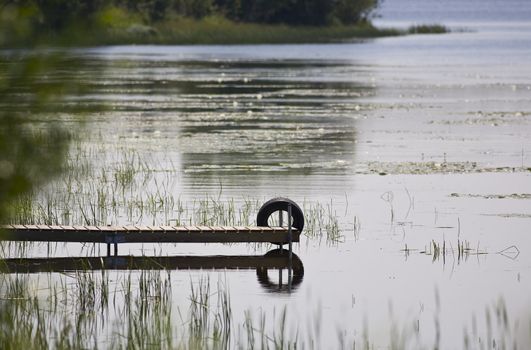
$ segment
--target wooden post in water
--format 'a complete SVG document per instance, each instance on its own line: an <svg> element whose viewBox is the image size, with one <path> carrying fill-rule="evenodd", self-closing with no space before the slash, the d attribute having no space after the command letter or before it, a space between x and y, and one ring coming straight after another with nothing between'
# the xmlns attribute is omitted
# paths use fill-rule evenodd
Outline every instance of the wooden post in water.
<svg viewBox="0 0 531 350"><path fill-rule="evenodd" d="M288 264L288 290L291 291L292 275L292 208L291 204L288 204L288 243L289 247Z"/></svg>
<svg viewBox="0 0 531 350"><path fill-rule="evenodd" d="M279 227L282 227L283 225L283 214L282 210L279 210ZM281 253L283 249L283 245L281 245L280 247Z"/></svg>
<svg viewBox="0 0 531 350"><path fill-rule="evenodd" d="M283 275L282 277L283 271L281 267L279 270L279 289L280 289L282 285ZM283 214L282 210L279 210L279 227L282 227L283 223ZM280 246L280 250L282 253L283 249L283 245Z"/></svg>

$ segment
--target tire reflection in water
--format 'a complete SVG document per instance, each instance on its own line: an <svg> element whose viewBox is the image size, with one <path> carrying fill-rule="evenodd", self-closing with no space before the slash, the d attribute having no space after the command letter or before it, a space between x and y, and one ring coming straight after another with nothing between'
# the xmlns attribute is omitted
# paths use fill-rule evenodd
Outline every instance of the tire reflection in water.
<svg viewBox="0 0 531 350"><path fill-rule="evenodd" d="M22 258L0 259L0 271L6 273L30 273L53 272L65 272L81 270L89 271L100 270L153 270L226 269L255 269L258 282L267 292L282 293L294 291L303 281L304 270L302 261L293 253L290 267L289 254L287 250L275 249L262 256L258 255L223 256L171 256L167 257L155 256L151 257L145 256L119 256L39 258ZM273 282L268 273L272 270L278 271L280 277L278 283Z"/></svg>

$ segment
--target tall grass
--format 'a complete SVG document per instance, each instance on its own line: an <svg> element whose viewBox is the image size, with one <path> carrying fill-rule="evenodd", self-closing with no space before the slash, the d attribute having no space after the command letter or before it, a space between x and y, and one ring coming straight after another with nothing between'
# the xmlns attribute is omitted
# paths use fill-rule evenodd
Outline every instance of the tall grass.
<svg viewBox="0 0 531 350"><path fill-rule="evenodd" d="M323 324L319 311L309 320L294 320L290 318L290 310L285 307L271 313L261 311L254 315L252 310L245 310L243 315L235 315L231 306L229 288L219 281L216 288L212 289L210 279L204 277L190 283L189 304L179 309L172 299L171 272L157 270L151 271L116 273L111 280L103 273L80 271L73 275L46 274L43 282L31 275L0 275L0 348L5 349L72 349L91 348L114 349L303 349L319 348L318 330ZM525 348L526 340L520 338L518 324L513 324L502 298L495 303L486 307L484 317L472 317L471 325L465 327L463 334L463 349L485 348L512 349ZM422 344L418 336L419 329L415 322L404 324L397 323L390 308L389 349L411 349L440 348L441 338L436 338L433 345ZM333 342L342 348L372 349L381 340L371 339L366 325L352 335L349 324L338 328L338 340ZM437 324L443 306L438 300L434 316ZM70 284L72 278L76 287L72 288ZM531 341L531 332L526 338ZM235 324L236 319L243 320ZM486 326L479 326L479 321ZM80 290L88 287L87 291Z"/></svg>
<svg viewBox="0 0 531 350"><path fill-rule="evenodd" d="M56 279L50 274L44 289L32 275L0 275L0 348L5 349L69 349L92 348L133 349L220 349L238 348L246 344L256 345L255 340L261 339L261 349L282 348L289 343L285 336L283 324L286 318L284 310L280 319L281 325L278 333L266 334L263 323L260 339L256 335L252 319L247 319L248 334L242 334L234 330L232 309L228 289L219 282L215 291L211 290L209 278L190 283L189 310L177 310L172 301L171 275L164 271L130 272L116 276L121 280L110 283L104 272L100 275L87 271L79 271L73 276L62 276ZM68 282L70 278L75 278L75 287L71 288ZM182 323L177 317L180 313Z"/></svg>
<svg viewBox="0 0 531 350"><path fill-rule="evenodd" d="M179 177L179 170L167 165L149 159L135 151L124 148L111 151L95 142L85 147L73 146L66 167L67 171L64 176L52 182L38 191L20 197L10 206L12 224L82 225L169 225L250 226L255 225L256 215L260 207L267 198L222 198L221 191L217 196L207 195L190 200L183 200L179 193L175 193L176 181ZM323 239L329 243L338 243L344 239L339 218L334 207L334 202L327 203L304 202L304 209L306 226L302 234L311 239ZM354 230L359 232L359 223L354 222Z"/></svg>

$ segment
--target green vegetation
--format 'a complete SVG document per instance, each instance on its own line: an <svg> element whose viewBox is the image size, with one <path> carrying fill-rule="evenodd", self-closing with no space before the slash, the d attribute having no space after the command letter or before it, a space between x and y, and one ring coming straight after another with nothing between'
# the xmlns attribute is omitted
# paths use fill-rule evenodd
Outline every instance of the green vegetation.
<svg viewBox="0 0 531 350"><path fill-rule="evenodd" d="M333 42L364 38L370 38L384 36L399 35L403 33L393 29L379 29L368 23L359 25L311 26L291 26L283 24L264 24L235 22L219 16L212 16L199 19L182 17L172 21L168 20L160 22L153 26L134 25L125 30L119 30L107 31L98 36L95 41L78 38L72 38L70 43L101 44L247 44L268 43L272 44L279 43L318 43Z"/></svg>
<svg viewBox="0 0 531 350"><path fill-rule="evenodd" d="M91 271L87 269L70 274L48 274L40 280L29 274L0 274L0 348L6 349L162 349L313 349L321 343L318 334L324 323L317 312L314 316L299 323L295 329L289 326L293 316L286 307L272 313L261 310L254 314L248 309L240 316L233 311L227 285L219 281L213 289L209 278L191 279L188 302L176 308L174 292L177 288L172 285L171 272L158 270L134 272ZM472 317L471 325L463 330L462 349L489 348L485 345L496 344L493 348L510 349L525 348L526 338L518 339L518 325L511 324L511 317L502 298L486 307L484 317ZM391 327L387 346L391 349L440 349L442 339L436 338L434 344L424 344L420 338L417 320L398 325L390 308ZM371 339L367 325L358 330L349 324L337 326L337 348L372 349L383 345L382 339ZM443 307L436 294L437 302L433 314L438 332ZM330 340L326 343L331 347L334 341Z"/></svg>
<svg viewBox="0 0 531 350"><path fill-rule="evenodd" d="M246 198L238 199L232 198L223 200L209 196L188 201L184 201L172 194L170 189L178 171L170 168L165 170L142 163L138 154L120 148L112 149L120 153L120 159L101 164L91 163L91 154L98 154L102 159L113 157L102 147L97 146L93 148L72 150L64 165L65 174L49 183L43 188L18 196L8 207L11 214L10 223L22 224L73 225L141 224L162 225L255 226L255 216L264 200ZM303 202L306 226L303 233L309 238L335 245L345 239L332 201L326 204ZM74 146L79 141L74 138Z"/></svg>
<svg viewBox="0 0 531 350"><path fill-rule="evenodd" d="M72 94L80 90L75 79L66 79L61 82L49 78L48 74L58 72L63 69L63 65L68 64L75 70L76 63L72 61L66 62L57 55L44 54L36 56L25 56L12 59L0 60L0 123L0 223L8 218L8 206L21 195L28 193L61 171L67 154L71 130L57 118L50 118L45 115L60 104L60 99L68 89ZM78 107L70 106L70 111L74 111Z"/></svg>
<svg viewBox="0 0 531 350"><path fill-rule="evenodd" d="M30 0L10 0L0 5L0 47L24 47L37 45L78 46L116 44L225 44L334 42L346 40L413 33L438 33L447 30L441 26L422 26L411 28L407 31L375 28L370 21L380 0L278 0L274 1L256 0L153 0L131 1L127 0L99 1L77 0L72 1Z"/></svg>
<svg viewBox="0 0 531 350"><path fill-rule="evenodd" d="M74 23L84 22L85 25L93 25L109 14L113 15L112 20L123 18L124 13L136 21L141 20L146 24L155 23L172 17L179 16L199 19L213 15L221 15L233 21L253 23L280 23L292 25L326 25L334 23L349 24L357 24L368 20L378 4L378 0L277 0L273 1L259 0L140 0L136 1L126 0L97 1L87 0L12 0L3 2L3 12L19 15L30 20L32 25L41 29L59 31L66 28Z"/></svg>
<svg viewBox="0 0 531 350"><path fill-rule="evenodd" d="M445 26L436 24L432 25L428 25L424 24L425 25L418 25L412 26L408 28L408 33L413 34L440 34L447 33L451 30Z"/></svg>

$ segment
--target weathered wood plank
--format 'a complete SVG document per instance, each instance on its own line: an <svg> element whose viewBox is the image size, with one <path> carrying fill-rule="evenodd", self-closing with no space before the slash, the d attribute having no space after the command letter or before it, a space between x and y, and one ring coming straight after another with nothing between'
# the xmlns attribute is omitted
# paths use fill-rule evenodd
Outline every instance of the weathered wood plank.
<svg viewBox="0 0 531 350"><path fill-rule="evenodd" d="M180 227L172 226L119 226L115 227L105 226L72 226L22 225L2 226L7 233L0 239L15 241L79 242L110 243L147 243L151 242L162 243L222 243L255 242L288 243L288 230L283 227L221 227L199 226L184 226ZM292 242L299 242L300 232L293 230L292 235Z"/></svg>

